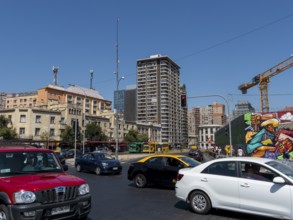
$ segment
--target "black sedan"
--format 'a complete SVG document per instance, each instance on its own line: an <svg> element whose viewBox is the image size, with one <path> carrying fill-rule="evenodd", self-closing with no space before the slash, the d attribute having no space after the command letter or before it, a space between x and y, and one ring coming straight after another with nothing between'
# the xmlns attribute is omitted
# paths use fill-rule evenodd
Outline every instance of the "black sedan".
<svg viewBox="0 0 293 220"><path fill-rule="evenodd" d="M122 167L119 161L115 159L110 155L105 153L99 152L89 152L91 153L86 153L78 157L75 162L75 167L78 172L85 171L94 172L98 175L103 174L120 174L122 171Z"/></svg>
<svg viewBox="0 0 293 220"><path fill-rule="evenodd" d="M137 188L142 188L152 184L156 185L160 185L169 187L173 187L175 186L178 170L182 168L195 167L201 163L189 157L182 155L172 155L163 154L161 155L156 155L148 156L136 162L130 164L128 171L128 180L133 181Z"/></svg>
<svg viewBox="0 0 293 220"><path fill-rule="evenodd" d="M203 153L199 150L195 149L191 149L188 154L188 156L195 159L196 160L201 162L202 160L203 162Z"/></svg>

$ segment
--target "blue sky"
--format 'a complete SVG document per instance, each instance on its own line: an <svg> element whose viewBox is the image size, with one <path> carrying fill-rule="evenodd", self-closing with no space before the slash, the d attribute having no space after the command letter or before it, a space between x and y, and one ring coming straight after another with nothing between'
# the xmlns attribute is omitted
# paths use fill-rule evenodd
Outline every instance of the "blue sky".
<svg viewBox="0 0 293 220"><path fill-rule="evenodd" d="M120 81L119 89L125 89L127 85L136 84L136 61L156 54L167 55L181 67L181 82L186 84L189 97L216 94L226 97L231 94L231 110L238 100L249 100L258 112L260 108L260 96L257 86L250 88L245 96L237 89L240 84L250 81L254 76L263 72L289 57L293 54L293 1L289 0L180 0L27 0L0 0L0 6L0 68L1 75L0 92L16 92L33 91L53 82L52 66L59 66L58 84L65 87L69 84L75 84L85 87L90 86L90 69L94 70L93 86L105 99L113 101L113 93L115 87L117 25L117 18L119 18L118 42L119 48L119 74L125 76L125 80ZM292 87L293 77L293 67L272 78L269 84L269 96L270 110L274 111L292 105L293 91ZM188 99L188 107L207 106L213 102L224 103L223 99L216 97Z"/></svg>

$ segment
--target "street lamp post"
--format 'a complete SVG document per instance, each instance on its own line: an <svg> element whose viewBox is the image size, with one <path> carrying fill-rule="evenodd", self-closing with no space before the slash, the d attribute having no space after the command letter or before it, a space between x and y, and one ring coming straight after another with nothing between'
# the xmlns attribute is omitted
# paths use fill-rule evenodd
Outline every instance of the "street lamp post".
<svg viewBox="0 0 293 220"><path fill-rule="evenodd" d="M114 114L116 133L116 140L115 153L115 157L118 161L118 153L119 135L119 127L118 120L119 122L118 107L119 97L118 93L119 89L119 84L122 79L124 79L124 77L119 78L119 54L118 33L119 22L119 18L117 18L116 29L117 27L116 35L117 33L116 40L116 73L115 71L116 77L116 107L114 110Z"/></svg>
<svg viewBox="0 0 293 220"><path fill-rule="evenodd" d="M229 133L229 137L230 151L230 155L232 158L233 152L232 139L231 124L230 113L229 100L228 100L223 96L215 94L211 94L213 95L196 96L188 97L189 98L196 98L213 97L219 97L223 99L226 103L227 105L228 119Z"/></svg>
<svg viewBox="0 0 293 220"><path fill-rule="evenodd" d="M71 86L80 88L82 90L84 97L83 113L83 139L82 143L83 147L83 155L85 152L85 124L86 116L85 118L86 112L86 98L87 98L85 90L81 87L77 85L73 84L68 84Z"/></svg>
<svg viewBox="0 0 293 220"><path fill-rule="evenodd" d="M118 111L119 95L119 85L120 81L124 79L123 75L120 79L118 76L118 72L116 72L116 100L115 100L116 102L116 106L114 114L115 120L116 136L116 140L115 153L115 157L118 161L118 152L119 136L119 116Z"/></svg>
<svg viewBox="0 0 293 220"><path fill-rule="evenodd" d="M75 148L74 153L74 162L76 159L76 155L77 145L76 147L77 143L76 144L77 140L77 106L75 109L75 116L74 131L75 129L74 138L74 150Z"/></svg>

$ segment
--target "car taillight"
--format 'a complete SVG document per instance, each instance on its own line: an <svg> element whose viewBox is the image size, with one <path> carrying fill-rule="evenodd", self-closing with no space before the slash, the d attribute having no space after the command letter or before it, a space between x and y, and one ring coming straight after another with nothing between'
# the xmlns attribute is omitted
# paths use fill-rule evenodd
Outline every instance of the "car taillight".
<svg viewBox="0 0 293 220"><path fill-rule="evenodd" d="M185 175L181 174L177 174L177 181L180 181L183 177Z"/></svg>

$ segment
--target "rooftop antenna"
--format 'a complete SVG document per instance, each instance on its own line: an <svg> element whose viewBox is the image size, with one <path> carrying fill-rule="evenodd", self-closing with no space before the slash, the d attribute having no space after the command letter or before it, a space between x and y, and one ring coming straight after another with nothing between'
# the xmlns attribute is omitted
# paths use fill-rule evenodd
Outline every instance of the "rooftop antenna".
<svg viewBox="0 0 293 220"><path fill-rule="evenodd" d="M53 66L52 69L54 76L54 77L53 81L54 85L58 85L57 80L57 76L59 68L60 67Z"/></svg>
<svg viewBox="0 0 293 220"><path fill-rule="evenodd" d="M90 89L93 89L92 83L93 81L94 70L92 68L90 71L90 78L91 76L90 81Z"/></svg>

